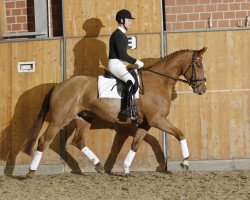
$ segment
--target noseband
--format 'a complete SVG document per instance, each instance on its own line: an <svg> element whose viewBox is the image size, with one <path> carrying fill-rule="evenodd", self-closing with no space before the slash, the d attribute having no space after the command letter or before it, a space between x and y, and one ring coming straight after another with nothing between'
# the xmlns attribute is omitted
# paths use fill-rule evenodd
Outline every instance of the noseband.
<svg viewBox="0 0 250 200"><path fill-rule="evenodd" d="M191 86L193 90L194 89L197 88L203 83L197 84L197 82L203 81L201 82L206 82L206 78L197 78L196 73L196 71L194 63L196 59L202 59L200 58L196 58L194 53L193 51L192 58L192 62L187 69L183 75L185 75L190 68L191 66L192 68L192 75L190 79L189 80L179 79L181 78L176 78L169 76L163 74L150 69L151 68L142 68L138 70L141 71L148 71L164 77L167 78L173 79L173 80L182 82L187 84Z"/></svg>

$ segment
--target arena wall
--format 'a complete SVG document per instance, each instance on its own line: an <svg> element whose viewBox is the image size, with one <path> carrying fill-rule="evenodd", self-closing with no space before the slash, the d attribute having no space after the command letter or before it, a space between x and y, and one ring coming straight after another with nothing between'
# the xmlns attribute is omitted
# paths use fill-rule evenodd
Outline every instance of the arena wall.
<svg viewBox="0 0 250 200"><path fill-rule="evenodd" d="M1 96L0 101L0 152L0 165L3 166L5 174L13 172L15 166L26 165L31 161L31 157L23 154L20 150L29 133L31 127L38 114L45 95L55 84L62 81L61 71L61 57L60 53L61 45L61 39L51 40L32 41L6 42L0 42L1 67L0 80L0 92ZM51 147L54 151L48 150L43 159L42 164L56 164L61 163L60 154L60 139L57 138ZM35 68L34 72L18 72L18 62L35 62ZM45 129L47 124L45 122L41 134Z"/></svg>
<svg viewBox="0 0 250 200"><path fill-rule="evenodd" d="M167 34L168 53L172 52L178 49L199 49L207 45L208 48L204 55L204 59L205 75L207 79L207 93L201 96L195 95L187 85L181 83L177 83L178 97L173 103L170 118L173 123L182 130L186 135L190 150L190 160L223 160L246 159L250 159L250 134L249 118L250 104L250 84L249 77L250 73L249 66L250 63L248 42L250 38L250 30L238 30L236 31L222 31L200 32L178 33L171 33ZM170 160L181 160L179 147L175 139L169 136L168 153Z"/></svg>

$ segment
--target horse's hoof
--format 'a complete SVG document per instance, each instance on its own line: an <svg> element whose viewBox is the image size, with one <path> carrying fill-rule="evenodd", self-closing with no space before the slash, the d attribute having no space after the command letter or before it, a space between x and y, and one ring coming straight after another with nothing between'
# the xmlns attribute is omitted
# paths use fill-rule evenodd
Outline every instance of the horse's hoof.
<svg viewBox="0 0 250 200"><path fill-rule="evenodd" d="M188 166L181 164L182 169L186 171L190 170L189 169L189 166Z"/></svg>
<svg viewBox="0 0 250 200"><path fill-rule="evenodd" d="M26 175L27 178L33 178L35 174L35 170L30 170Z"/></svg>
<svg viewBox="0 0 250 200"><path fill-rule="evenodd" d="M160 165L156 168L156 172L164 172L168 171L167 166L168 165L162 164L164 165Z"/></svg>
<svg viewBox="0 0 250 200"><path fill-rule="evenodd" d="M125 173L125 177L127 178L132 176L131 175L130 173Z"/></svg>
<svg viewBox="0 0 250 200"><path fill-rule="evenodd" d="M189 161L185 160L179 165L181 166L183 170L188 171L189 167Z"/></svg>
<svg viewBox="0 0 250 200"><path fill-rule="evenodd" d="M125 175L128 174L129 174L129 167L125 166L123 166L125 174Z"/></svg>
<svg viewBox="0 0 250 200"><path fill-rule="evenodd" d="M107 174L112 174L111 170L105 170L104 172Z"/></svg>
<svg viewBox="0 0 250 200"><path fill-rule="evenodd" d="M105 173L104 169L100 162L95 165L95 170L100 173L103 174Z"/></svg>

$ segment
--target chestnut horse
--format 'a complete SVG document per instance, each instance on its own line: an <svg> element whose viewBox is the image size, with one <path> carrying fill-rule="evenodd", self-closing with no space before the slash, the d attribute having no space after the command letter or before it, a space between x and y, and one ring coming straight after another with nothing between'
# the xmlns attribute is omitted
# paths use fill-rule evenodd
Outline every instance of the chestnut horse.
<svg viewBox="0 0 250 200"><path fill-rule="evenodd" d="M86 133L92 124L86 119L78 117L78 113L82 112L93 117L98 117L108 122L122 124L132 124L130 119L124 122L119 121L118 116L121 105L121 100L117 99L98 99L97 82L97 77L81 76L75 76L59 84L45 97L44 102L39 115L33 127L33 131L30 135L23 147L21 151L31 155L33 146L38 136L39 132L47 114L50 114L49 124L43 135L39 138L37 147L27 176L32 177L40 162L43 153L49 146L58 132L65 126L74 120L76 124L76 131L72 143L84 153L92 162L98 172L103 172L103 167L98 158L86 145L84 139L84 132ZM143 84L145 93L137 100L138 112L138 127L134 138L131 145L131 149L128 153L124 161L124 166L125 174L129 174L129 168L138 149L143 139L152 126L160 130L175 136L180 143L183 160L181 164L182 168L188 168L189 163L188 160L189 154L186 140L183 133L174 126L166 119L170 110L172 91L177 81L181 81L189 84L192 88L194 93L201 95L206 92L206 80L204 77L204 70L202 62L203 54L206 50L207 46L199 50L183 50L177 51L161 59L154 64L141 70ZM182 74L186 80L179 78Z"/></svg>

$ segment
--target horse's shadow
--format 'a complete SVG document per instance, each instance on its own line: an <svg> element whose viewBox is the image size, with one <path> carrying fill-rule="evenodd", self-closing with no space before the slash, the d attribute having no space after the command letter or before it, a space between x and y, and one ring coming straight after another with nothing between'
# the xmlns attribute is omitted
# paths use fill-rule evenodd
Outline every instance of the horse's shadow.
<svg viewBox="0 0 250 200"><path fill-rule="evenodd" d="M90 129L92 130L105 129L110 129L115 130L115 135L112 144L110 152L104 164L104 169L106 173L111 173L112 170L117 160L117 158L124 144L129 137L134 137L137 129L137 127L133 125L119 125L106 122L101 119L97 117L96 117L91 121L91 125ZM166 171L166 165L163 152L160 145L158 140L153 136L149 134L147 134L144 139L145 142L150 145L155 155L158 166L155 171ZM67 139L71 136L76 127L75 123L71 123L67 126L66 131ZM81 172L81 170L78 165L74 165L73 169L71 164L71 166L72 172L77 173ZM68 159L66 155L65 161L66 159L67 163L71 163L72 156L71 155ZM83 134L88 134L88 132L87 132ZM88 141L86 141L86 144L88 144ZM67 145L71 144L67 142ZM71 153L67 153L68 156Z"/></svg>
<svg viewBox="0 0 250 200"><path fill-rule="evenodd" d="M98 39L101 29L104 27L101 20L97 18L91 18L86 20L83 24L82 28L86 33L84 37L75 44L73 51L75 60L74 61L74 70L73 75L80 75L97 76L103 74L103 70L98 66L102 65L107 68L108 63L108 59L106 53L106 47L105 43ZM136 130L130 127L129 130L131 131L123 131L129 127L112 125L108 123L104 122L100 122L100 118L96 122L92 124L91 129L99 129L110 128L110 126L115 127L116 134L112 146L111 151L106 161L104 166L106 172L110 172L115 164L117 157L123 145L129 136L134 137ZM165 167L164 158L159 142L154 136L148 134L143 140L150 144L155 154L157 161L159 165L158 169L161 169ZM71 166L72 171L77 172L81 171L73 158L68 152L65 156L67 163L76 163ZM71 123L66 129L66 141L70 136L75 128L74 123ZM145 64L149 65L156 62L157 58L145 58L143 60Z"/></svg>
<svg viewBox="0 0 250 200"><path fill-rule="evenodd" d="M45 95L51 88L56 85L52 83L50 84L42 84L24 92L18 99L12 117L5 128L1 130L0 137L0 160L5 162L4 173L6 175L11 175L15 167L16 158L22 146L26 139L29 135L30 128L31 128L38 114L41 107L42 102ZM54 143L59 140L55 139ZM39 96L40 98L36 98Z"/></svg>
<svg viewBox="0 0 250 200"><path fill-rule="evenodd" d="M128 138L130 136L134 137L137 129L135 126L130 126L129 128L126 126L118 126L116 132L111 149L111 150L108 156L104 165L105 172L110 173L113 168L119 154L125 142ZM157 161L159 165L156 169L156 171L163 171L167 170L163 152L160 145L158 140L153 136L149 134L147 134L143 140L148 144L150 145L153 151Z"/></svg>
<svg viewBox="0 0 250 200"><path fill-rule="evenodd" d="M42 102L44 95L56 84L42 84L24 92L19 98L16 104L12 119L10 120L9 125L4 128L0 135L0 160L6 162L4 169L4 174L10 176L12 175L15 167L16 162L16 158L20 151L25 141L29 135L29 131L33 124L39 112ZM105 165L105 171L110 172L114 165L118 155L123 145L129 136L134 136L135 132L135 129L129 128L130 131L123 131L129 127L117 126L115 128L116 132L109 156L106 160ZM71 154L64 150L64 148L59 145L63 142L60 140L64 137L64 141L67 141L70 136L74 130L74 126L70 128L71 129L67 128L67 133L63 137L62 133L57 135L50 146L50 148L59 155L62 156L64 153L63 159L72 170L73 171L80 171L78 163ZM148 135L143 139L152 147L160 167L164 166L164 159L162 151L159 142L154 136ZM93 129L110 128L110 124L105 122L101 123L99 119L95 119L97 123L92 126ZM37 98L38 93L43 98ZM30 164L28 163L20 163L23 164Z"/></svg>
<svg viewBox="0 0 250 200"><path fill-rule="evenodd" d="M6 127L1 129L0 138L0 161L4 161L6 164L4 168L4 174L10 176L12 175L15 167L17 155L18 155L25 141L29 135L29 131L39 112L44 97L50 89L57 84L50 83L37 86L24 92L19 98L16 104L12 118ZM97 67L101 64L106 67L108 62L106 52L106 47L105 43L97 39L101 29L103 26L101 21L96 18L90 18L83 23L83 30L85 30L86 34L75 46L73 50L75 56L74 69L74 75L92 75L96 76L103 72L103 68ZM111 151L104 165L105 171L110 172L114 165L118 155L123 145L129 136L134 136L136 130L130 128L131 131L124 131L124 127L120 126L116 126L116 134L111 149ZM50 147L53 151L62 156L62 157L69 167L74 171L80 171L80 169L77 162L71 154L64 150L64 145L62 148L59 144L66 143L74 129L74 126L68 126L66 134L57 134ZM164 164L164 157L158 140L154 136L148 135L143 139L152 147L159 165L159 168L162 168ZM109 128L110 124L106 123L101 123L99 122L91 127L94 129ZM142 60L146 63L152 63L157 59L149 59L151 58ZM105 127L101 127L97 124L108 125ZM92 60L87 58L92 57Z"/></svg>
<svg viewBox="0 0 250 200"><path fill-rule="evenodd" d="M52 88L56 85L55 83L42 84L26 91L19 97L14 110L13 116L6 127L1 131L0 136L0 161L3 161L5 163L4 170L4 174L11 177L13 173L15 168L17 155L19 154L24 143L29 136L31 128L40 110L44 97L48 92ZM60 146L62 138L62 132L55 137L49 148L61 156L65 152L67 159L67 163L69 167L73 169L77 168L78 164L71 156L68 152L61 149L64 149ZM26 165L30 163L24 163L21 160L21 163ZM37 96L42 97L37 99ZM41 135L42 133L38 134Z"/></svg>

